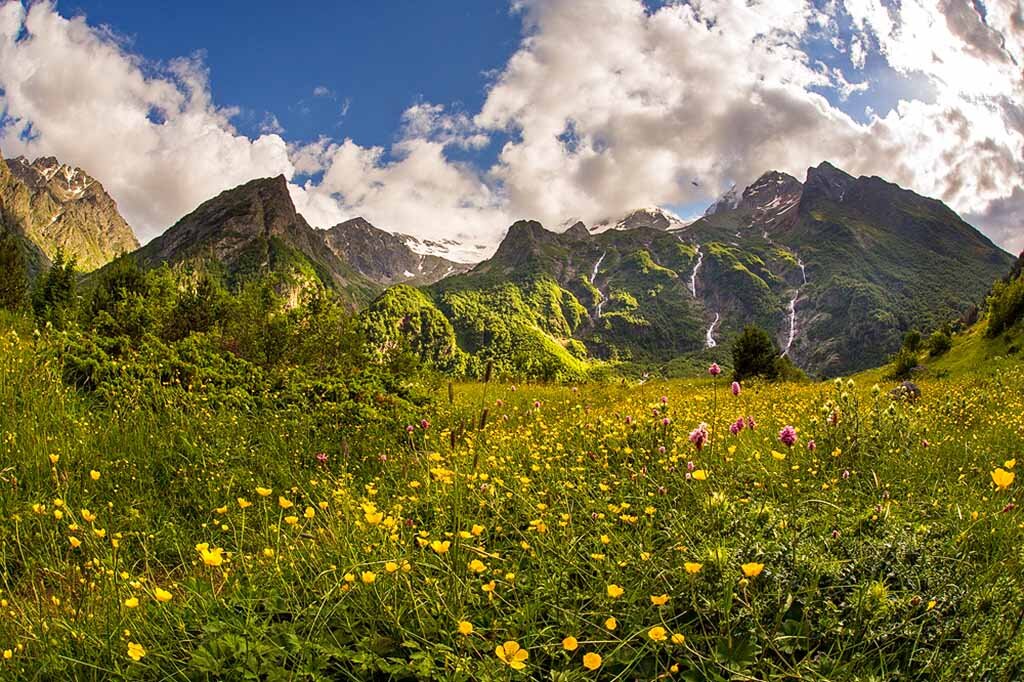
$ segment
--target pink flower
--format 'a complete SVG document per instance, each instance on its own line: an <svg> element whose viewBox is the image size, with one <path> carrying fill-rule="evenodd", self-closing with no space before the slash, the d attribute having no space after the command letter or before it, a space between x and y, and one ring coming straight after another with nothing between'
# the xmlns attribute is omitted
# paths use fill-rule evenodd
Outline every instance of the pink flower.
<svg viewBox="0 0 1024 682"><path fill-rule="evenodd" d="M535 400L533 403L533 407L536 409L539 409L541 405L540 401L539 400Z"/></svg>
<svg viewBox="0 0 1024 682"><path fill-rule="evenodd" d="M739 382L735 381L731 385L731 391L734 396L739 396L741 391L741 387Z"/></svg>
<svg viewBox="0 0 1024 682"><path fill-rule="evenodd" d="M625 423L628 425L632 424L632 417L630 416L626 416L625 419Z"/></svg>
<svg viewBox="0 0 1024 682"><path fill-rule="evenodd" d="M707 424L701 423L698 428L692 431L689 435L690 442L693 443L698 451L702 450L703 446L707 442L708 438Z"/></svg>
<svg viewBox="0 0 1024 682"><path fill-rule="evenodd" d="M671 422L670 418L666 417L664 417L661 422L662 426L668 426Z"/></svg>
<svg viewBox="0 0 1024 682"><path fill-rule="evenodd" d="M425 430L429 428L430 426L430 422L426 419L422 419L420 423L420 425L421 429Z"/></svg>
<svg viewBox="0 0 1024 682"><path fill-rule="evenodd" d="M746 418L746 425L748 429L754 430L756 426L755 420L752 417L748 416Z"/></svg>
<svg viewBox="0 0 1024 682"><path fill-rule="evenodd" d="M778 440L788 447L792 447L796 443L797 435L795 428L792 426L786 426L778 433Z"/></svg>
<svg viewBox="0 0 1024 682"><path fill-rule="evenodd" d="M722 371L720 367L717 363L712 363L710 367L708 368L708 372L711 376L716 377L720 375Z"/></svg>
<svg viewBox="0 0 1024 682"><path fill-rule="evenodd" d="M328 455L324 452L320 452L315 455L318 462L322 464L326 463L328 459Z"/></svg>
<svg viewBox="0 0 1024 682"><path fill-rule="evenodd" d="M816 445L815 441L812 439L808 441L807 445L807 449L812 452L816 450Z"/></svg>
<svg viewBox="0 0 1024 682"><path fill-rule="evenodd" d="M730 425L730 432L734 435L738 435L745 427L744 417L739 417L735 422Z"/></svg>
<svg viewBox="0 0 1024 682"><path fill-rule="evenodd" d="M661 398L661 402L663 405L668 403L668 396L663 395Z"/></svg>
<svg viewBox="0 0 1024 682"><path fill-rule="evenodd" d="M407 433L411 433L410 434L414 432L415 428L412 424L408 424L406 428Z"/></svg>

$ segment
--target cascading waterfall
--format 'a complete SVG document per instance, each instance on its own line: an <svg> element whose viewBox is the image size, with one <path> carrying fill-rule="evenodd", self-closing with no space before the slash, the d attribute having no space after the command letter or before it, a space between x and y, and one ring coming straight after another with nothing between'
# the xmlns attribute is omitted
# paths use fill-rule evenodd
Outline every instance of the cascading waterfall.
<svg viewBox="0 0 1024 682"><path fill-rule="evenodd" d="M709 327L706 333L706 344L707 348L714 348L717 346L717 342L714 337L714 331L720 320L720 314L716 313L714 320Z"/></svg>
<svg viewBox="0 0 1024 682"><path fill-rule="evenodd" d="M600 266L606 255L604 251L595 264L590 278L590 283L596 288L600 298L597 304L596 311L596 316L600 317L604 302L605 302L606 298L603 293L596 287L596 278Z"/></svg>
<svg viewBox="0 0 1024 682"><path fill-rule="evenodd" d="M804 261L798 257L798 266L800 267L802 276L802 284L797 289L789 305L789 333L786 345L782 353L783 357L787 356L790 351L798 332L796 307L800 299L800 296L803 286L808 283Z"/></svg>
<svg viewBox="0 0 1024 682"><path fill-rule="evenodd" d="M696 290L696 283L698 272L702 264L703 256L699 243L697 246L697 261L691 274L690 283L691 294L695 299L697 295Z"/></svg>

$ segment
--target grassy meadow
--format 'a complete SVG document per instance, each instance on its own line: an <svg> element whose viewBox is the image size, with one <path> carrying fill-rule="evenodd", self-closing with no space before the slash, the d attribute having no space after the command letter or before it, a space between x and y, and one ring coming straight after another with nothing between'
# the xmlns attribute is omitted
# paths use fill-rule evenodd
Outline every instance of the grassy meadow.
<svg viewBox="0 0 1024 682"><path fill-rule="evenodd" d="M1010 680L1024 676L1024 556L1015 461L1024 455L1024 369L1019 362L922 381L919 401L896 400L870 377L824 383L750 385L734 396L727 378L554 386L499 383L422 386L434 396L406 423L372 422L358 425L298 407L235 410L201 403L101 401L64 385L60 360L33 334L5 324L0 350L0 679L303 680L407 679Z"/></svg>

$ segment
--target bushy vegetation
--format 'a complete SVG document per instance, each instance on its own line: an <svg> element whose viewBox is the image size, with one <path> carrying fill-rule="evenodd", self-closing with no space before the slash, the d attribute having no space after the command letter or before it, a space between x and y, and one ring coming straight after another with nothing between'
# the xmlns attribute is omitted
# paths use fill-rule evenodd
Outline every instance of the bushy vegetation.
<svg viewBox="0 0 1024 682"><path fill-rule="evenodd" d="M1010 279L996 283L988 299L988 325L987 332L989 336L995 337L1019 323L1024 317L1024 276L1018 275Z"/></svg>

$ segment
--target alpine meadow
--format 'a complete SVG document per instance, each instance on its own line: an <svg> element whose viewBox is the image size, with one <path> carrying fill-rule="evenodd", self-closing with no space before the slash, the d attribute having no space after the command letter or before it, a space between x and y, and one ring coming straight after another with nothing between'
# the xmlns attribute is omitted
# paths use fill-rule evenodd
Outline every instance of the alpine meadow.
<svg viewBox="0 0 1024 682"><path fill-rule="evenodd" d="M1024 680L1024 517L1016 474L1024 459L1024 13L1020 1L539 0L382 4L181 3L171 11L146 3L0 0L0 220L0 680L367 680L992 681Z"/></svg>

